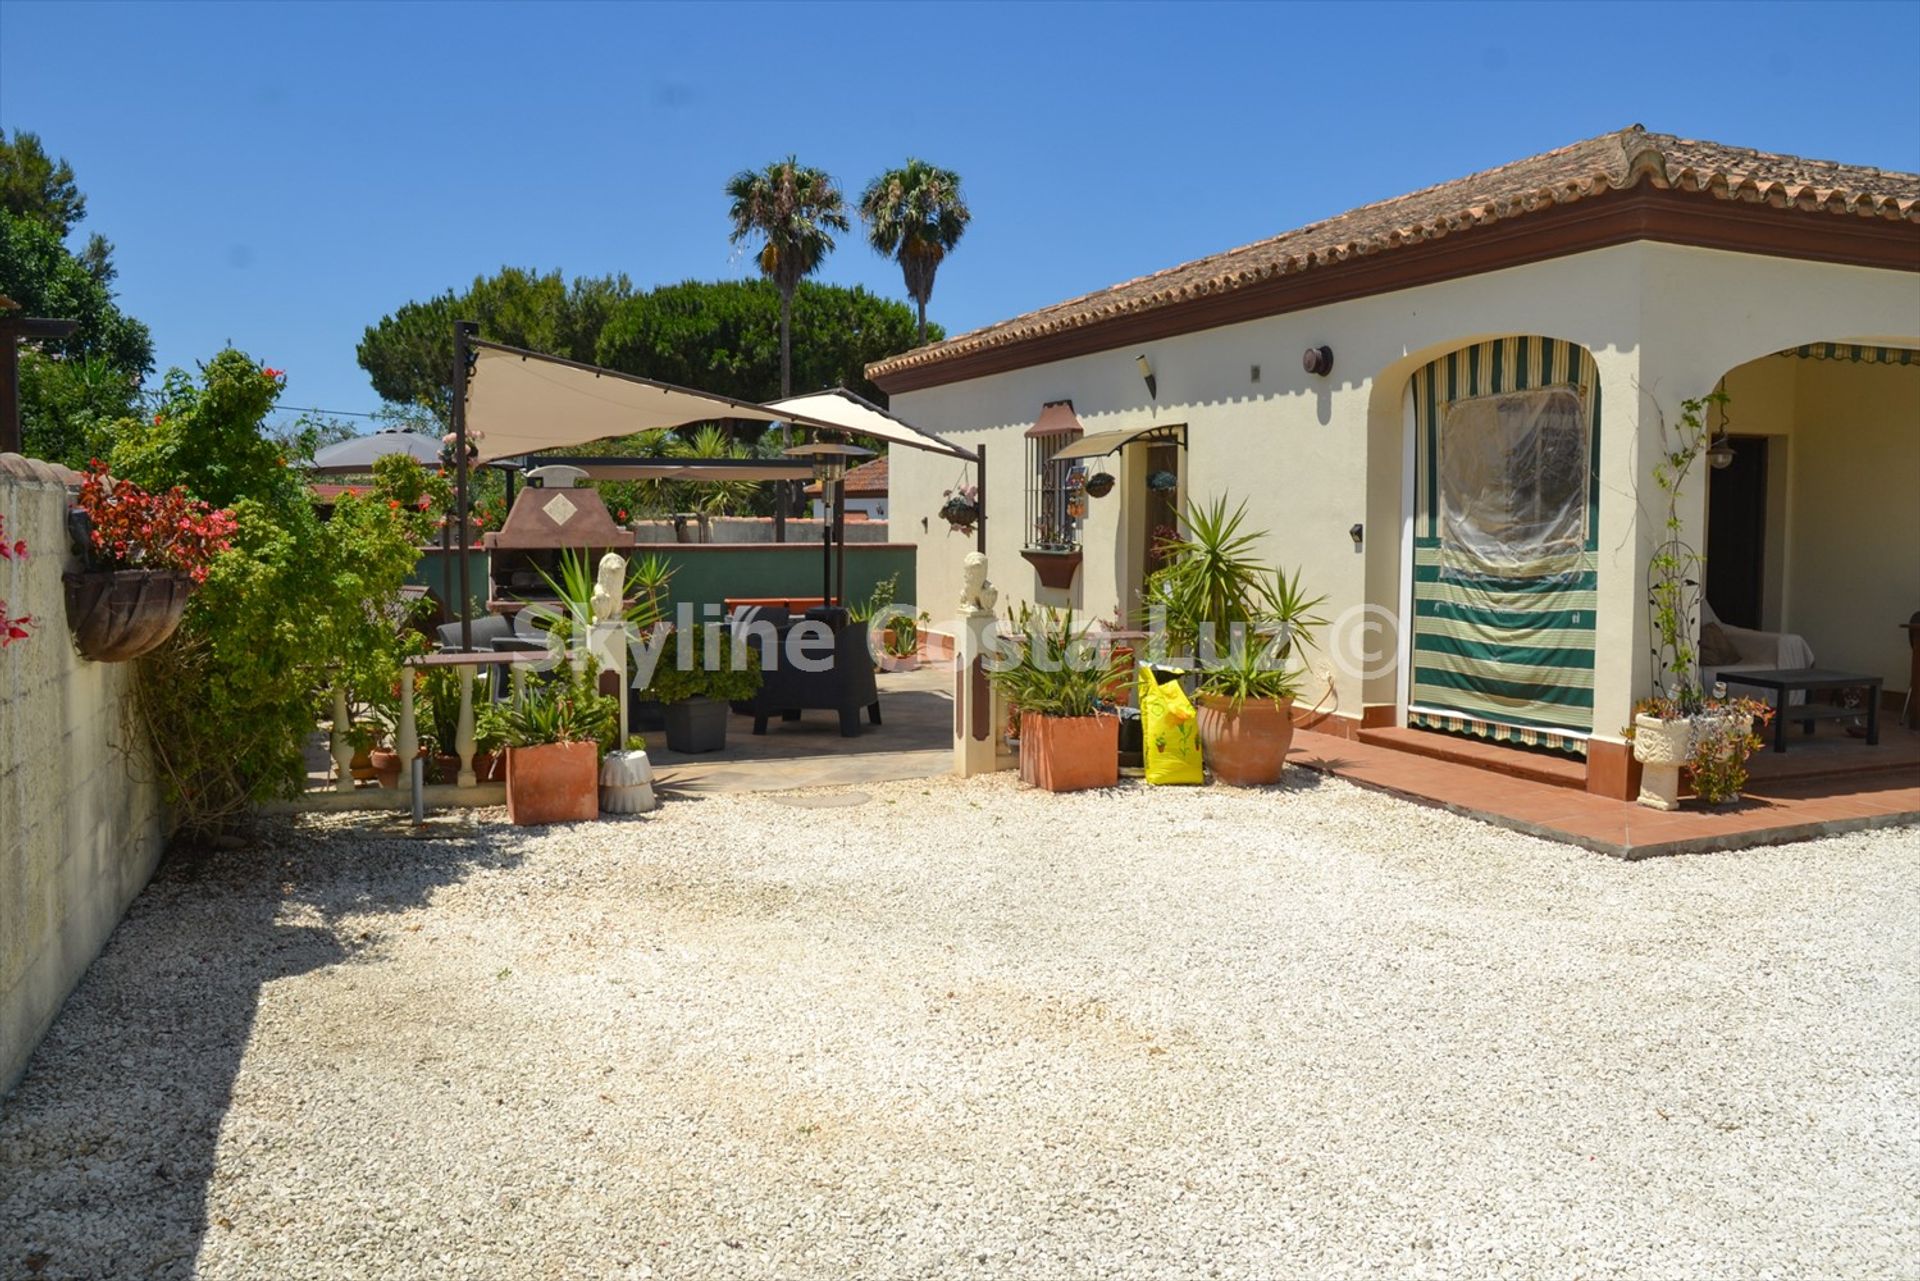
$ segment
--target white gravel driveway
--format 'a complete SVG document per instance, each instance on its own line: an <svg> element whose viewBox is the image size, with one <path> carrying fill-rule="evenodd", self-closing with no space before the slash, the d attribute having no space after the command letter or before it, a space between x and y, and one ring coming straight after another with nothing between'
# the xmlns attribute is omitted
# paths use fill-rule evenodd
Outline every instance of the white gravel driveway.
<svg viewBox="0 0 1920 1281"><path fill-rule="evenodd" d="M308 820L266 850L171 865L123 923L0 1114L0 1276L291 1278L1077 1278L1914 1276L1920 1247L1920 831L1879 832L1759 851L1628 864L1530 839L1305 774L1275 793L1143 790L1049 798L1007 779L876 785L863 805L805 809L751 794L674 802L653 816L541 832L442 818L424 840L372 819Z"/></svg>

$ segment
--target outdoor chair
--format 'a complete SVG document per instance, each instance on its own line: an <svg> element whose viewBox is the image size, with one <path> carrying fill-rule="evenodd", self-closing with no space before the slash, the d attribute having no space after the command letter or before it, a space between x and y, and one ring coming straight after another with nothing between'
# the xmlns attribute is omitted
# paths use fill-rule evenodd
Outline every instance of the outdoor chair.
<svg viewBox="0 0 1920 1281"><path fill-rule="evenodd" d="M1815 656L1809 644L1798 634L1742 628L1721 622L1707 603L1702 600L1702 630L1709 626L1714 626L1738 654L1738 661L1709 664L1706 644L1701 645L1700 680L1702 689L1710 695L1723 673L1730 672L1812 668L1815 664ZM1776 696L1772 691L1761 693L1762 700L1773 705ZM1805 693L1796 693L1790 696L1790 703L1805 702Z"/></svg>
<svg viewBox="0 0 1920 1281"><path fill-rule="evenodd" d="M873 659L867 644L866 629L848 618L846 610L839 608L808 609L806 619L826 623L834 636L830 664L820 671L807 671L790 661L784 647L785 629L779 629L779 653L769 658L766 628L757 628L744 632L745 640L761 657L764 683L754 698L735 708L754 718L753 734L765 735L769 721L775 714L788 721L797 720L803 710L829 710L839 714L841 735L852 738L861 732L860 716L863 709L874 726L882 724ZM815 657L827 657L815 650Z"/></svg>
<svg viewBox="0 0 1920 1281"><path fill-rule="evenodd" d="M488 614L471 620L471 633L473 646L478 649L490 648L495 640L512 637L513 625L511 618L502 615ZM462 625L458 620L436 627L436 633L440 649L458 648L462 640Z"/></svg>

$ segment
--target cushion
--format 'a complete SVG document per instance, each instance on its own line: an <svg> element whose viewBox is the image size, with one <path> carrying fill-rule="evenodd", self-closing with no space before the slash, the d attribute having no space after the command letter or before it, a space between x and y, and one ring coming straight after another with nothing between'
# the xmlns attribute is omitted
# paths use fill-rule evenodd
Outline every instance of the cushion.
<svg viewBox="0 0 1920 1281"><path fill-rule="evenodd" d="M1709 667L1721 667L1739 664L1743 661L1739 650L1725 634L1717 623L1709 622L1701 628L1699 665Z"/></svg>

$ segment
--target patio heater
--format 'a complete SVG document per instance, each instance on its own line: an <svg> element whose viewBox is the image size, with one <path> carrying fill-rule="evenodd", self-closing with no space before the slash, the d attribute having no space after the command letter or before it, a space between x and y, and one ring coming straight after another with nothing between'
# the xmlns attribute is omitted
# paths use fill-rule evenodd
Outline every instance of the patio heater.
<svg viewBox="0 0 1920 1281"><path fill-rule="evenodd" d="M783 451L784 456L807 461L811 464L814 478L821 484L823 502L831 501L831 517L823 523L823 601L837 605L843 604L845 571L844 538L845 503L843 480L850 466L856 461L874 456L873 451L843 443L816 441L791 447ZM836 574L834 545L841 544Z"/></svg>

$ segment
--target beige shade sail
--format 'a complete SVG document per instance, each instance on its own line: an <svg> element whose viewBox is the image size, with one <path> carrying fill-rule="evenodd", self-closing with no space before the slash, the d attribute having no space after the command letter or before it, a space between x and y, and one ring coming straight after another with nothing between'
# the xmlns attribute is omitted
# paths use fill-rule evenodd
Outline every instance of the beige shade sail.
<svg viewBox="0 0 1920 1281"><path fill-rule="evenodd" d="M709 421L792 422L798 426L828 430L845 430L838 423L809 420L796 412L779 412L753 404L479 340L473 340L474 362L469 383L465 423L479 463Z"/></svg>
<svg viewBox="0 0 1920 1281"><path fill-rule="evenodd" d="M906 423L843 387L792 397L768 403L764 408L798 425L824 426L837 431L951 456L971 462L977 460L975 451L949 442Z"/></svg>

